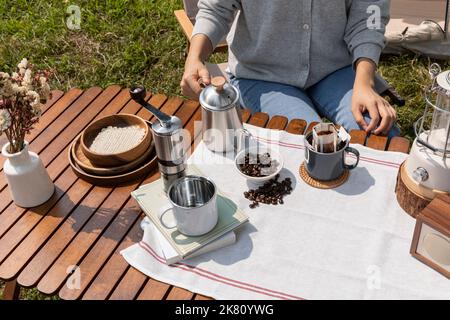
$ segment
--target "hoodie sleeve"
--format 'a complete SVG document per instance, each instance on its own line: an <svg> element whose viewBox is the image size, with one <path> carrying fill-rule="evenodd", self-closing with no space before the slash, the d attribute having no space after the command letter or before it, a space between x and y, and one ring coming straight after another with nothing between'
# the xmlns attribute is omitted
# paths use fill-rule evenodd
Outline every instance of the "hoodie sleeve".
<svg viewBox="0 0 450 320"><path fill-rule="evenodd" d="M196 17L196 21L192 35L193 36L197 34L204 34L209 38L214 49L218 44L229 31L237 11L241 9L241 0L198 0L198 6L199 10Z"/></svg>
<svg viewBox="0 0 450 320"><path fill-rule="evenodd" d="M376 64L378 64L381 53L386 44L384 35L387 24L389 20L390 0L352 0L348 13L347 24L344 39L353 58L353 65L359 58L366 58L370 59Z"/></svg>

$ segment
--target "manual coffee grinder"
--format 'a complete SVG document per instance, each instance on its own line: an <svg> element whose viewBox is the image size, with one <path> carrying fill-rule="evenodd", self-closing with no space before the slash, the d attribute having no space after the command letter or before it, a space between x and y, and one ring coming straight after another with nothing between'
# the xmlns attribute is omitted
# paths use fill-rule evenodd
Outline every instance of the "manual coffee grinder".
<svg viewBox="0 0 450 320"><path fill-rule="evenodd" d="M396 189L397 199L401 207L415 218L429 203L437 194L450 194L450 71L442 72L438 64L433 64L429 70L432 82L431 86L425 93L426 106L424 114L414 125L416 137L411 148L410 154L399 170Z"/></svg>
<svg viewBox="0 0 450 320"><path fill-rule="evenodd" d="M153 106L145 100L146 92L145 88L140 86L129 89L131 98L152 113L158 119L151 124L154 142L158 160L158 165L164 185L164 191L166 192L173 181L181 177L185 176L186 165L185 150L183 143L183 130L181 120L175 116L169 116Z"/></svg>

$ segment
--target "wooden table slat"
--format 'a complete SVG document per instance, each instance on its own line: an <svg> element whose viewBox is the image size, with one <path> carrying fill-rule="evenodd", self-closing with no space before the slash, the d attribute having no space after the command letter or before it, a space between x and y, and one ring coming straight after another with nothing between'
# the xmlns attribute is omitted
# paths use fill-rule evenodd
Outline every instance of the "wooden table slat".
<svg viewBox="0 0 450 320"><path fill-rule="evenodd" d="M20 293L20 286L18 286L16 280L12 280L8 282L6 282L3 292L3 299L6 300L15 300L19 299Z"/></svg>
<svg viewBox="0 0 450 320"><path fill-rule="evenodd" d="M99 273L95 277L83 295L82 299L89 300L104 300L108 298L113 290L114 290L117 283L122 277L130 266L120 253L121 251L138 242L142 239L143 232L140 226L141 220L138 219L113 254L104 265Z"/></svg>
<svg viewBox="0 0 450 320"><path fill-rule="evenodd" d="M242 112L242 121L245 123L247 123L251 116L251 113L249 109L243 109Z"/></svg>
<svg viewBox="0 0 450 320"><path fill-rule="evenodd" d="M191 292L187 290L177 287L172 287L169 293L166 298L166 300L190 300L193 298L194 294Z"/></svg>
<svg viewBox="0 0 450 320"><path fill-rule="evenodd" d="M109 298L109 300L134 300L137 296L140 290L147 279L147 276L130 266L112 294Z"/></svg>
<svg viewBox="0 0 450 320"><path fill-rule="evenodd" d="M41 105L41 117L60 99L64 94L64 92L60 90L52 90L51 92L51 96L47 101L46 103Z"/></svg>
<svg viewBox="0 0 450 320"><path fill-rule="evenodd" d="M83 180L78 180L68 191L64 196L60 198L62 201L56 204L56 206L43 213L44 219L40 212L36 210L38 212L29 211L18 221L0 241L0 260L2 263L0 267L0 278L10 279L16 276L19 267L27 262L28 258L32 256L46 238L58 225L82 200L88 193L93 186ZM37 231L33 233L30 239L36 239L36 243L29 241L22 245L19 245L23 239L41 220L48 228L44 230L41 228L36 229ZM18 252L25 252L26 256L21 256ZM42 231L42 235L37 233ZM31 247L26 246L31 243ZM12 256L8 256L13 251Z"/></svg>
<svg viewBox="0 0 450 320"><path fill-rule="evenodd" d="M249 124L264 128L269 120L269 116L265 113L259 112L253 114L248 122Z"/></svg>
<svg viewBox="0 0 450 320"><path fill-rule="evenodd" d="M202 295L198 294L197 293L194 297L194 300L213 300L212 298Z"/></svg>
<svg viewBox="0 0 450 320"><path fill-rule="evenodd" d="M401 137L392 137L389 143L388 151L395 151L404 153L408 153L410 148L410 142L408 139Z"/></svg>
<svg viewBox="0 0 450 320"><path fill-rule="evenodd" d="M286 131L292 134L304 134L307 124L307 123L305 120L301 119L294 119L290 121L286 129Z"/></svg>
<svg viewBox="0 0 450 320"><path fill-rule="evenodd" d="M67 92L63 97L59 99L47 109L47 112L43 113L38 123L34 126L34 128L31 133L26 137L27 141L31 143L34 139L38 136L63 113L83 94L83 90L75 88Z"/></svg>
<svg viewBox="0 0 450 320"><path fill-rule="evenodd" d="M350 131L351 140L350 142L354 144L358 144L365 145L367 135L365 131L359 130L354 130Z"/></svg>
<svg viewBox="0 0 450 320"><path fill-rule="evenodd" d="M167 293L171 287L171 286L165 283L149 278L144 287L140 293L137 298L137 300L162 300L167 294Z"/></svg>
<svg viewBox="0 0 450 320"><path fill-rule="evenodd" d="M284 130L286 127L288 123L288 119L286 117L282 116L275 116L271 118L266 127L269 129Z"/></svg>
<svg viewBox="0 0 450 320"><path fill-rule="evenodd" d="M388 142L388 138L385 136L379 136L372 134L368 137L368 138L366 142L366 146L374 149L384 151L386 148Z"/></svg>

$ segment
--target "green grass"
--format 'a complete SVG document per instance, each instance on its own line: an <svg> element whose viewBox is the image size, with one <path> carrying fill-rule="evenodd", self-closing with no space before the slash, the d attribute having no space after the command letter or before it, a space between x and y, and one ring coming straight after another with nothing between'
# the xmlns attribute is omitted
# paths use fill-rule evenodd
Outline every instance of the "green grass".
<svg viewBox="0 0 450 320"><path fill-rule="evenodd" d="M119 84L125 87L135 83L144 84L149 90L170 95L180 95L179 85L184 65L186 41L173 15L173 11L182 7L182 0L106 0L102 1L58 0L0 0L0 70L10 71L24 57L28 57L39 69L52 68L56 71L51 87L66 90L73 87L87 88L93 86L105 87L111 84ZM410 56L401 57L383 57L380 67L381 74L395 86L398 91L407 101L407 106L398 109L399 123L405 136L412 138L412 124L423 113L424 101L422 95L423 86L428 82L427 68L430 63L429 59ZM67 18L66 9L71 4L81 7L81 30L72 31L67 28L65 23ZM21 297L30 299L45 298L33 290L26 290ZM212 58L215 62L225 59L224 55L219 55ZM441 63L443 68L450 68L450 63ZM3 287L0 282L0 294Z"/></svg>
<svg viewBox="0 0 450 320"><path fill-rule="evenodd" d="M126 86L136 83L143 83L150 91L174 95L179 95L179 84L183 69L186 41L173 15L173 11L182 7L182 0L113 0L94 1L16 0L0 0L0 43L0 70L9 70L23 57L28 57L40 68L54 68L56 72L52 87L66 90L74 86L85 88L95 85L105 87L111 84ZM380 68L381 72L408 101L406 107L398 109L400 125L405 136L412 138L412 124L422 113L424 102L421 94L423 86L427 81L427 66L431 63L428 59L411 56L402 57L383 57ZM66 10L70 4L78 5L81 9L81 30L70 31L66 26L67 15ZM225 59L223 55L219 55L214 61ZM442 66L449 67L448 62Z"/></svg>

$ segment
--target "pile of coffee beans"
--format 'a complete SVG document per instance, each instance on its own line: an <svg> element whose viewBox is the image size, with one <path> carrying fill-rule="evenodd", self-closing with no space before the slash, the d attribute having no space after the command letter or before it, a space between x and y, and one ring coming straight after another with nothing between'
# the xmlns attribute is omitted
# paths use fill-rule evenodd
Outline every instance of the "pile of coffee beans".
<svg viewBox="0 0 450 320"><path fill-rule="evenodd" d="M244 192L244 197L252 202L249 206L252 209L257 207L260 203L272 205L284 204L283 197L291 193L293 191L291 178L288 177L281 181L279 181L279 175L276 175L275 178L270 180L263 185L256 189L252 189L248 191Z"/></svg>
<svg viewBox="0 0 450 320"><path fill-rule="evenodd" d="M279 164L277 160L272 160L270 154L266 152L267 153L261 154L252 154L248 153L245 155L243 163L239 163L238 165L241 172L248 176L255 177L262 177L270 175L274 173L278 169Z"/></svg>

